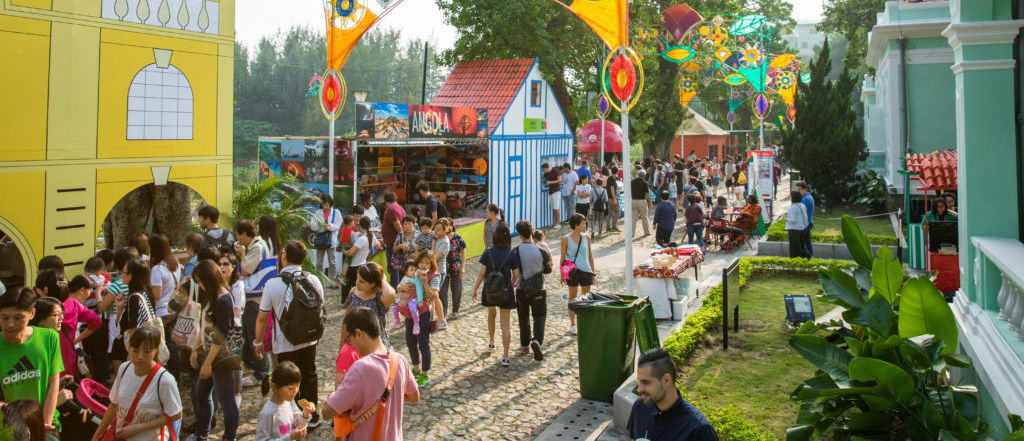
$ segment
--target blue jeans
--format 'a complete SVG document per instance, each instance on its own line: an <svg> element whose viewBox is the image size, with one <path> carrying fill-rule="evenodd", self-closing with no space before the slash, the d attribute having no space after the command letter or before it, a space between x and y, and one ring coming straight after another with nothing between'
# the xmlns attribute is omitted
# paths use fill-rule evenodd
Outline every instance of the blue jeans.
<svg viewBox="0 0 1024 441"><path fill-rule="evenodd" d="M694 236L696 236L699 246L703 247L705 246L705 242L703 238L703 224L686 225L686 226L689 245L694 243Z"/></svg>
<svg viewBox="0 0 1024 441"><path fill-rule="evenodd" d="M563 206L560 213L567 219L571 214L575 212L576 201L576 197L573 193L573 195L562 195Z"/></svg>
<svg viewBox="0 0 1024 441"><path fill-rule="evenodd" d="M269 374L270 368L270 357L265 356L261 359L256 357L252 343L257 337L254 335L256 322L259 311L259 306L257 302L248 299L245 304L242 315L243 333L244 342L242 354L244 365L253 371L253 375L257 380L261 380ZM263 336L258 336L262 340Z"/></svg>
<svg viewBox="0 0 1024 441"><path fill-rule="evenodd" d="M804 231L803 238L803 242L807 253L807 257L813 257L813 246L811 240L811 231L813 227L813 223L809 223L807 227Z"/></svg>
<svg viewBox="0 0 1024 441"><path fill-rule="evenodd" d="M196 436L200 439L205 439L209 436L211 422L213 417L213 396L215 395L222 411L224 420L224 440L234 440L236 436L239 422L239 410L234 396L241 391L241 370L230 370L220 371L214 370L210 378L197 378L193 388L193 405L195 409L196 421Z"/></svg>

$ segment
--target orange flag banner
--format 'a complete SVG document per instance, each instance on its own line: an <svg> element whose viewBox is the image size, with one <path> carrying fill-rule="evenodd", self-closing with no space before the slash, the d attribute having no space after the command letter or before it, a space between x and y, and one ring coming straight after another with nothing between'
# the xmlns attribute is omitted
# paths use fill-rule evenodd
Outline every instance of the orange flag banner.
<svg viewBox="0 0 1024 441"><path fill-rule="evenodd" d="M568 0L568 5L558 0L552 0L570 10L587 24L611 50L615 50L620 46L628 46L629 42L628 35L628 26L629 20L626 0Z"/></svg>
<svg viewBox="0 0 1024 441"><path fill-rule="evenodd" d="M360 38L378 21L379 15L368 8L361 0L325 0L325 15L327 27L327 66L332 70L340 71Z"/></svg>

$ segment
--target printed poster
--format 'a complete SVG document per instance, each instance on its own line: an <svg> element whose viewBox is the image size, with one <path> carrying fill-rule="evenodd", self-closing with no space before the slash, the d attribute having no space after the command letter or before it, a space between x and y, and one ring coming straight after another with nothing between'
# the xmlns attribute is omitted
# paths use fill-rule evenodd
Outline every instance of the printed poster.
<svg viewBox="0 0 1024 441"><path fill-rule="evenodd" d="M375 103L374 110L374 138L379 139L399 139L408 138L410 133L409 122L409 106L404 104L386 103Z"/></svg>

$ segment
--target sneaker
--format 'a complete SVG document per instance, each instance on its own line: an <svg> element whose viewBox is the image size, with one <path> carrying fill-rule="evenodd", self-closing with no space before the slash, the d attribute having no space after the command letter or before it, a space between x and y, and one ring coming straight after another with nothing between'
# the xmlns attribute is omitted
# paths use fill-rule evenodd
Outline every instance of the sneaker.
<svg viewBox="0 0 1024 441"><path fill-rule="evenodd" d="M495 344L492 342L491 342L487 344L487 351L494 351L496 348Z"/></svg>
<svg viewBox="0 0 1024 441"><path fill-rule="evenodd" d="M414 335L418 335L420 332L420 325L419 321L414 321L413 326L413 333Z"/></svg>
<svg viewBox="0 0 1024 441"><path fill-rule="evenodd" d="M528 346L524 346L520 348L522 354L524 355L528 355L530 352L530 347Z"/></svg>
<svg viewBox="0 0 1024 441"><path fill-rule="evenodd" d="M456 312L452 312L448 315L448 319L454 320L458 318L458 313Z"/></svg>
<svg viewBox="0 0 1024 441"><path fill-rule="evenodd" d="M539 361L543 360L543 354L541 351L541 346L539 342L535 340L533 340L530 345L530 349L532 349L534 356L535 361Z"/></svg>
<svg viewBox="0 0 1024 441"><path fill-rule="evenodd" d="M500 362L501 366L505 367L509 367L511 362L511 360L507 357L502 357L500 360Z"/></svg>
<svg viewBox="0 0 1024 441"><path fill-rule="evenodd" d="M575 325L570 327L569 332L570 335L577 335L577 328Z"/></svg>
<svg viewBox="0 0 1024 441"><path fill-rule="evenodd" d="M448 324L446 319L441 319L440 321L439 319L437 326L437 330L444 330L448 328Z"/></svg>
<svg viewBox="0 0 1024 441"><path fill-rule="evenodd" d="M320 426L323 422L318 412L314 412L311 416L311 418L308 424L307 423L307 427L312 428L316 428Z"/></svg>
<svg viewBox="0 0 1024 441"><path fill-rule="evenodd" d="M256 375L249 375L241 379L241 387L246 388L257 386L261 385L262 381L254 376Z"/></svg>
<svg viewBox="0 0 1024 441"><path fill-rule="evenodd" d="M415 379L417 384L419 387L423 387L427 385L430 381L428 376L422 373L420 373L415 375Z"/></svg>

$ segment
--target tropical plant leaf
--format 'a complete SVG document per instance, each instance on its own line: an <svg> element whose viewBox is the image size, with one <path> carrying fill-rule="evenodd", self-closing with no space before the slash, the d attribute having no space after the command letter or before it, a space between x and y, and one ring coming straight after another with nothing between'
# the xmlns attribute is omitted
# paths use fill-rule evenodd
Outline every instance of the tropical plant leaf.
<svg viewBox="0 0 1024 441"><path fill-rule="evenodd" d="M789 342L791 347L806 360L814 366L830 376L833 380L842 381L849 380L849 365L853 358L849 353L838 348L827 342L822 336L804 334L791 336Z"/></svg>
<svg viewBox="0 0 1024 441"><path fill-rule="evenodd" d="M729 35L736 36L746 36L759 30L765 22L765 16L761 15L748 15L740 18L732 24L728 31Z"/></svg>
<svg viewBox="0 0 1024 441"><path fill-rule="evenodd" d="M909 338L927 334L931 334L941 338L945 344L940 353L951 353L956 351L958 344L958 332L952 311L942 295L929 280L922 277L909 279L903 287L901 294L898 324L899 336Z"/></svg>
<svg viewBox="0 0 1024 441"><path fill-rule="evenodd" d="M896 403L907 403L914 392L914 380L908 373L898 366L878 359L866 357L856 357L849 364L849 372L851 380L867 382L874 382L886 396Z"/></svg>
<svg viewBox="0 0 1024 441"><path fill-rule="evenodd" d="M841 224L844 240L850 253L860 267L870 271L872 268L872 255L870 245L856 221L848 215L844 215L841 220Z"/></svg>
<svg viewBox="0 0 1024 441"><path fill-rule="evenodd" d="M957 411L970 422L975 423L979 417L978 399L977 394L953 390L953 396L954 404Z"/></svg>
<svg viewBox="0 0 1024 441"><path fill-rule="evenodd" d="M871 279L876 293L883 296L891 304L895 304L897 294L903 282L903 272L902 267L898 261L893 257L892 250L888 247L881 247L877 253L877 258L874 259L871 270Z"/></svg>
<svg viewBox="0 0 1024 441"><path fill-rule="evenodd" d="M856 281L853 276L840 269L835 268L819 271L819 278L828 301L849 308L854 308L862 306L864 302L864 296L862 296Z"/></svg>
<svg viewBox="0 0 1024 441"><path fill-rule="evenodd" d="M870 271L863 268L858 267L853 270L853 275L859 289L866 294L871 292L873 285L871 273Z"/></svg>
<svg viewBox="0 0 1024 441"><path fill-rule="evenodd" d="M893 420L892 415L882 412L862 412L851 415L847 425L849 429L857 431L878 432L884 432L889 431Z"/></svg>
<svg viewBox="0 0 1024 441"><path fill-rule="evenodd" d="M886 299L880 296L874 296L860 308L849 309L843 312L843 318L850 323L866 326L885 336L890 334L890 331L894 317L893 309Z"/></svg>

